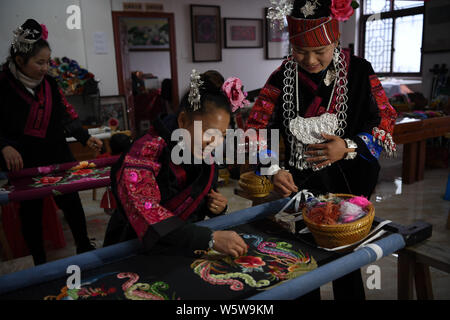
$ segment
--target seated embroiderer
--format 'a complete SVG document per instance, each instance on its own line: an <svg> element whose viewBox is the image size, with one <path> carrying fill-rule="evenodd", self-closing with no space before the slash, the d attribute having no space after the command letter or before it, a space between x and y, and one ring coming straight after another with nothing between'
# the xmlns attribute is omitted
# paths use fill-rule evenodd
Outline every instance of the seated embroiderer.
<svg viewBox="0 0 450 320"><path fill-rule="evenodd" d="M212 248L222 253L237 257L246 253L247 246L243 239L234 231L213 231L208 228L195 225L194 222L201 221L207 216L213 217L225 213L227 206L227 199L217 191L218 169L216 163L207 161L203 156L212 145L220 145L228 127L232 111L229 98L222 89L224 82L223 76L215 71L208 71L200 75L194 71L191 76L190 90L182 99L178 116L161 116L154 120L152 126L146 134L134 142L128 152L122 155L111 171L112 190L118 204L118 208L111 217L105 237L104 246L110 245L138 237L146 249L152 248L156 243L160 243L178 247L190 254L197 250ZM194 147L194 139L190 143L186 141L171 141L172 132L177 129L183 129L194 138L194 121L202 124L202 140ZM191 161L183 161L179 166L173 162L171 156L176 146ZM203 133L210 129L215 129L221 134L220 138L206 141ZM197 148L202 152L194 152Z"/></svg>

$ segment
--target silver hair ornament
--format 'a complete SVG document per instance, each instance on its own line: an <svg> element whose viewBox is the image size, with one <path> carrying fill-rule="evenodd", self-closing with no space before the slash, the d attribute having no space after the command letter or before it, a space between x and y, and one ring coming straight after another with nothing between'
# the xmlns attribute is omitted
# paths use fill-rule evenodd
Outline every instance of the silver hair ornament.
<svg viewBox="0 0 450 320"><path fill-rule="evenodd" d="M188 98L188 102L189 102L193 111L198 111L201 107L201 101L200 88L203 84L204 83L201 79L199 72L198 72L194 69L193 69L190 76L190 90Z"/></svg>
<svg viewBox="0 0 450 320"><path fill-rule="evenodd" d="M310 1L307 1L303 7L300 10L305 17L306 18L311 15L311 16L315 14L315 11L320 4L319 2L318 4L318 0L314 0Z"/></svg>
<svg viewBox="0 0 450 320"><path fill-rule="evenodd" d="M280 30L284 30L283 29L285 25L284 20L286 16L291 14L293 7L293 0L279 0L281 1L274 0L270 0L271 5L272 5L268 10L267 19L271 20L270 21L271 28L275 28L275 21L279 21L278 25Z"/></svg>
<svg viewBox="0 0 450 320"><path fill-rule="evenodd" d="M19 52L24 53L26 53L32 50L33 45L38 39L34 40L25 38L31 34L36 34L40 33L36 30L25 29L24 31L22 27L18 27L17 29L13 31L14 35L12 46L15 53Z"/></svg>

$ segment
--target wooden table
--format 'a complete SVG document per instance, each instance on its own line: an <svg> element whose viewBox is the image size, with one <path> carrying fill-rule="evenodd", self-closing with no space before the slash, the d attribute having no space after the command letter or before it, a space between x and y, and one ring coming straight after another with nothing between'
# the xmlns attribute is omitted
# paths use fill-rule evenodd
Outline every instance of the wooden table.
<svg viewBox="0 0 450 320"><path fill-rule="evenodd" d="M424 179L424 175L426 151L426 139L443 136L450 132L450 116L445 117L433 118L395 125L393 137L396 144L404 144L403 154L402 175L402 182L406 184L410 184Z"/></svg>

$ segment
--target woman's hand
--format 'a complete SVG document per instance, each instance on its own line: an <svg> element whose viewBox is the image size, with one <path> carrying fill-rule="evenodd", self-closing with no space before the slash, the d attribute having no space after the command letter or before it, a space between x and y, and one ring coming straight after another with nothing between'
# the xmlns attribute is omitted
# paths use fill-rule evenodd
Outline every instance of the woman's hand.
<svg viewBox="0 0 450 320"><path fill-rule="evenodd" d="M20 153L14 148L10 146L7 146L2 149L2 153L9 171L17 171L22 169L23 167L23 160Z"/></svg>
<svg viewBox="0 0 450 320"><path fill-rule="evenodd" d="M214 214L219 214L223 212L227 205L228 199L222 195L222 194L211 189L209 193L208 194L207 206L210 211Z"/></svg>
<svg viewBox="0 0 450 320"><path fill-rule="evenodd" d="M278 193L283 197L288 197L292 192L296 193L298 192L298 188L295 184L292 175L288 171L284 170L280 170L273 176L273 180L274 190Z"/></svg>
<svg viewBox="0 0 450 320"><path fill-rule="evenodd" d="M87 146L93 150L96 151L100 151L102 149L103 143L101 140L92 136L88 139L87 144Z"/></svg>
<svg viewBox="0 0 450 320"><path fill-rule="evenodd" d="M331 165L333 163L343 159L347 153L351 149L347 149L347 145L343 139L337 136L329 135L322 133L322 135L327 141L321 144L312 144L308 146L308 151L304 153L310 156L306 161L310 162L315 163L315 168L319 169L323 167Z"/></svg>
<svg viewBox="0 0 450 320"><path fill-rule="evenodd" d="M234 257L238 257L247 254L248 247L244 240L234 231L215 231L213 234L214 244L213 248L217 251L224 254L230 255Z"/></svg>

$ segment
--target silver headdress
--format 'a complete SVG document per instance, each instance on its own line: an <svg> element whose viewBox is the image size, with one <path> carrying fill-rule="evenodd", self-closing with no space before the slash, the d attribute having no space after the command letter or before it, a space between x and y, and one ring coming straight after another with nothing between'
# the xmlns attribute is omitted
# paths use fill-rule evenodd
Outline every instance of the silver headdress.
<svg viewBox="0 0 450 320"><path fill-rule="evenodd" d="M320 4L318 1L319 0L314 0L310 1L306 1L305 5L300 9L300 10L305 17L306 18L311 15L311 16L315 14L315 11Z"/></svg>
<svg viewBox="0 0 450 320"><path fill-rule="evenodd" d="M190 90L188 98L188 102L189 102L193 111L198 111L201 107L201 101L200 88L203 84L204 83L201 79L199 72L198 72L194 69L193 69L190 76Z"/></svg>
<svg viewBox="0 0 450 320"><path fill-rule="evenodd" d="M281 1L274 0L270 0L271 6L268 11L267 18L271 21L270 24L273 29L275 25L275 21L279 21L278 25L281 31L284 27L284 20L286 16L291 14L293 7L293 0L279 0Z"/></svg>
<svg viewBox="0 0 450 320"><path fill-rule="evenodd" d="M35 30L27 29L24 30L22 27L18 27L13 33L14 33L14 37L12 45L14 52L17 53L17 52L26 53L32 50L33 46L34 43L40 39L26 39L31 35L39 34L39 31Z"/></svg>

